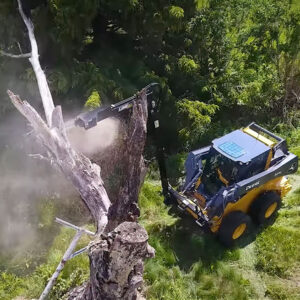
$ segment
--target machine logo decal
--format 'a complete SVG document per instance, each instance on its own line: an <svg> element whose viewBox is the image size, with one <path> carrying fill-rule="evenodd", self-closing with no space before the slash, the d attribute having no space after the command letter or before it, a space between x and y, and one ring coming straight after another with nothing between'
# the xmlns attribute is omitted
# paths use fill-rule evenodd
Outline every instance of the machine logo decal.
<svg viewBox="0 0 300 300"><path fill-rule="evenodd" d="M246 188L246 192L247 191L259 185L260 181L258 181L254 183L250 185L249 184Z"/></svg>

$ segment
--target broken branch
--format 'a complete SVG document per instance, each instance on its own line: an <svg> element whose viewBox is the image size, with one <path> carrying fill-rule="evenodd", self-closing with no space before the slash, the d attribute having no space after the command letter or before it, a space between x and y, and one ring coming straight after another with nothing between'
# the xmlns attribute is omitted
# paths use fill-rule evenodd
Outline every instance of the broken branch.
<svg viewBox="0 0 300 300"><path fill-rule="evenodd" d="M82 231L89 235L95 236L94 235L96 234L92 232L83 228L77 226L61 219L59 218L55 218L55 221L60 224L67 227L71 228L78 231Z"/></svg>
<svg viewBox="0 0 300 300"><path fill-rule="evenodd" d="M50 129L34 108L27 101L22 101L18 95L16 95L10 91L7 91L12 102L19 111L30 123L37 134L39 139L47 150L50 158L54 161L65 176L70 179L79 192L84 202L90 211L97 225L97 234L101 234L104 230L107 224L108 220L107 218L108 210L111 204L101 178L99 168L86 157L83 155L75 152L67 141L64 133L56 127ZM56 116L57 117L61 116L58 109ZM56 120L57 124L61 124L63 123Z"/></svg>
<svg viewBox="0 0 300 300"><path fill-rule="evenodd" d="M19 54L13 54L6 52L2 50L0 50L0 55L1 55L13 58L31 58L31 53Z"/></svg>
<svg viewBox="0 0 300 300"><path fill-rule="evenodd" d="M54 108L54 104L50 90L47 81L45 74L42 69L39 61L39 57L38 48L36 40L34 33L34 28L33 24L29 18L25 14L22 7L21 0L18 0L18 8L21 16L28 30L28 34L31 46L31 55L29 59L34 71L36 76L39 89L42 100L46 118L48 126L51 127L52 123L52 115Z"/></svg>
<svg viewBox="0 0 300 300"><path fill-rule="evenodd" d="M39 300L43 300L47 298L48 295L56 281L60 273L64 267L65 263L69 260L77 244L83 233L83 231L77 231L74 237L64 255L62 259L58 265L56 269L48 283L40 297Z"/></svg>

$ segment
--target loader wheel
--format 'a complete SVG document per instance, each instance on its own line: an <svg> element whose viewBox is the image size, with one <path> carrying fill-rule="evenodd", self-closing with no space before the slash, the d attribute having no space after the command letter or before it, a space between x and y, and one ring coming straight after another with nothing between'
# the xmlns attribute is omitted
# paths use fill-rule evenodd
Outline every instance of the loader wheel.
<svg viewBox="0 0 300 300"><path fill-rule="evenodd" d="M248 233L250 228L252 224L252 221L250 217L244 213L240 211L236 211L229 213L223 220L220 227L218 235L221 242L225 245L229 247L231 247L238 243L238 241Z"/></svg>
<svg viewBox="0 0 300 300"><path fill-rule="evenodd" d="M273 191L269 191L259 196L252 204L250 208L250 212L252 217L255 221L256 223L261 224L267 224L275 219L277 212L281 205L281 199L279 195L275 192Z"/></svg>

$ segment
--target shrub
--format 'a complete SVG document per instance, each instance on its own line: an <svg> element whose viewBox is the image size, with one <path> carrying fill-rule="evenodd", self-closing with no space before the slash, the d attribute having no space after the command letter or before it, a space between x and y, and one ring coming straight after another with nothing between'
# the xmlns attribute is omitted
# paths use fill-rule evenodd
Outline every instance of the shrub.
<svg viewBox="0 0 300 300"><path fill-rule="evenodd" d="M97 92L99 91L94 90L89 97L84 105L86 109L92 110L100 106L101 104L101 98L99 93Z"/></svg>
<svg viewBox="0 0 300 300"><path fill-rule="evenodd" d="M170 16L176 19L180 19L184 17L184 12L183 8L182 8L178 6L170 6L169 8L169 12Z"/></svg>

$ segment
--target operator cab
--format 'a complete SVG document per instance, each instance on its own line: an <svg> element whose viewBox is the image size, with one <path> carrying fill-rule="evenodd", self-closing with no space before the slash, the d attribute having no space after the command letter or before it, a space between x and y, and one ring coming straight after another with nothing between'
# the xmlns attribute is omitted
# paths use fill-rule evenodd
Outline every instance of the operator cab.
<svg viewBox="0 0 300 300"><path fill-rule="evenodd" d="M271 148L260 141L241 130L236 130L222 137L213 140L208 152L204 157L198 157L198 165L204 165L203 171L201 175L201 184L196 187L201 195L205 194L210 197L217 193L222 186L226 187L234 184L240 181L255 175L265 170L270 153Z"/></svg>

